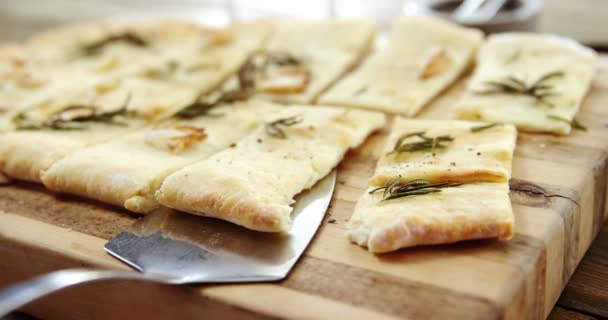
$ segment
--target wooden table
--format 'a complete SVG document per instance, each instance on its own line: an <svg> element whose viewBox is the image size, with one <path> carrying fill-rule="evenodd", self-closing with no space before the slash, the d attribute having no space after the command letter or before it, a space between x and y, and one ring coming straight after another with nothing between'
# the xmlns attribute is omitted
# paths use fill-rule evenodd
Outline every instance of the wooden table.
<svg viewBox="0 0 608 320"><path fill-rule="evenodd" d="M591 319L608 317L608 225L604 226L599 235L572 277L561 296L557 304L549 316L549 319ZM3 38L19 37L23 36L26 31L21 28L25 25L14 24L15 35ZM7 30L0 30L0 34L11 33L10 25ZM13 16L11 19L24 23L18 16ZM154 295L156 289L151 287L150 294ZM44 21L39 23L41 27L46 25ZM47 24L53 24L57 22L53 20ZM547 3L560 2L554 0ZM176 294L176 300L181 295ZM0 10L0 16L2 16L2 10ZM237 313L238 310L231 310ZM35 264L34 260L31 264Z"/></svg>
<svg viewBox="0 0 608 320"><path fill-rule="evenodd" d="M553 320L580 320L608 318L608 224L606 224L599 234L564 290L557 304L552 311L548 319Z"/></svg>

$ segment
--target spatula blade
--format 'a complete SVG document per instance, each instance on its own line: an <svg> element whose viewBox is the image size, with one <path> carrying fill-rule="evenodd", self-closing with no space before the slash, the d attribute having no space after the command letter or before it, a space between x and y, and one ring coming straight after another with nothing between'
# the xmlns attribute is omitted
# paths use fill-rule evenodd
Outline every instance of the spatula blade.
<svg viewBox="0 0 608 320"><path fill-rule="evenodd" d="M231 282L270 281L279 280L285 277L303 252L313 237L329 205L335 185L336 175L335 170L312 188L297 197L292 216L293 224L288 234L280 234L257 232L220 220L195 216L165 209L157 211L139 220L129 229L120 233L105 245L105 250L113 256L140 271L174 279L178 283L205 282Z"/></svg>

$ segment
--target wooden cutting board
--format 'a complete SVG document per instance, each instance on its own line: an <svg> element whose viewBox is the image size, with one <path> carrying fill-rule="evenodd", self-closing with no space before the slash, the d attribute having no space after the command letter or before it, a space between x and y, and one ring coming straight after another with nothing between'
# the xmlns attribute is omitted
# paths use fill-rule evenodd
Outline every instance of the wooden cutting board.
<svg viewBox="0 0 608 320"><path fill-rule="evenodd" d="M312 244L286 280L271 284L172 286L119 281L86 285L53 295L27 307L26 312L49 319L168 319L313 318L336 319L430 318L471 319L503 318L512 319L539 319L547 316L576 267L608 215L606 208L606 191L608 148L608 56L604 56L592 88L578 117L590 130L576 131L567 137L520 134L514 160L511 196L516 218L516 236L509 242L486 240L449 245L409 249L383 255L373 255L346 240L343 234L355 202L365 189L387 132L382 132L371 137L364 146L349 153L339 167L338 184L327 216ZM135 221L137 216L112 207L72 197L54 195L35 185L17 183L0 188L0 246L0 286L53 270L72 267L127 268L102 251L105 241ZM451 106L463 90L464 81L460 81L422 113L423 118L447 118Z"/></svg>

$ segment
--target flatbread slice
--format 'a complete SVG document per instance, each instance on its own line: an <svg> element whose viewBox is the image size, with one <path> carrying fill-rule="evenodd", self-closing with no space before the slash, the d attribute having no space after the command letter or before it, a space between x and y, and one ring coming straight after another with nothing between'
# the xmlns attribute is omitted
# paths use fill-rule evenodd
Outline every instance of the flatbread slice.
<svg viewBox="0 0 608 320"><path fill-rule="evenodd" d="M302 191L309 188L326 175L340 162L347 150L361 144L370 133L384 124L385 118L384 114L364 111L348 111L340 108L303 106L288 106L282 111L269 118L266 125L241 141L234 147L219 153L207 159L184 168L170 175L163 183L157 195L157 200L163 205L194 214L226 220L253 230L269 232L286 232L290 228L293 197Z"/></svg>
<svg viewBox="0 0 608 320"><path fill-rule="evenodd" d="M49 74L48 67L41 65L30 51L17 43L0 45L0 110L5 111L21 108L28 99L40 92L45 88L48 82Z"/></svg>
<svg viewBox="0 0 608 320"><path fill-rule="evenodd" d="M14 43L8 44L0 45L0 132L10 130L12 126L10 120L16 112L48 97L53 91L51 79L52 71L53 67L42 63L32 51L21 45ZM77 90L83 81L72 84L72 90Z"/></svg>
<svg viewBox="0 0 608 320"><path fill-rule="evenodd" d="M189 72L204 70L217 73L224 71L229 66L236 68L251 50L259 48L270 33L272 25L268 23L248 23L236 24L224 29L211 29L192 22L173 20L140 22L113 22L72 25L53 29L33 36L26 43L27 48L36 53L39 60L57 66L57 70L63 78L74 78L79 76L114 75L123 75L136 73L144 69L163 67L162 60L182 62L193 58L199 60L196 65L186 65Z"/></svg>
<svg viewBox="0 0 608 320"><path fill-rule="evenodd" d="M178 37L178 41L169 41L164 45L169 48L183 42L183 50L178 52L167 49L156 56L157 66L153 68L145 64L128 75L113 76L105 74L99 77L66 79L67 72L61 73L54 82L77 82L78 88L58 86L49 92L48 97L11 116L12 120L26 118L14 127L17 131L0 135L0 171L14 178L39 182L42 173L53 163L71 152L83 147L98 143L140 128L147 123L165 118L193 103L197 98L213 90L242 64L250 52L262 46L270 30L270 24L238 24L223 33L223 41L215 40L210 46L207 42L193 41L207 35L206 31L198 29L191 24L180 25L189 32L185 40ZM118 125L105 123L88 125L86 130L68 130L64 128L42 128L38 126L68 109L70 116L74 116L73 106L79 106L78 111L88 111L83 109L95 109L95 113L111 114L119 110L126 115L135 113L137 117L121 120L124 124ZM42 56L46 47L65 50L61 45L50 47L54 39L65 41L67 36L58 31L59 36L53 33L32 42L40 45ZM139 47L124 49L120 42L102 50L103 55L109 52L136 60L130 53L143 50ZM152 39L173 39L172 35L180 35L179 28L157 29L148 36ZM54 61L54 57L61 54L50 49L48 63ZM74 32L79 35L82 30L77 28ZM15 125L14 121L8 125Z"/></svg>
<svg viewBox="0 0 608 320"><path fill-rule="evenodd" d="M397 116L382 156L378 162L375 172L370 181L371 186L382 186L399 177L402 182L418 179L424 179L434 182L446 181L461 182L507 182L511 174L511 165L516 142L517 131L513 125L500 125L477 122L450 120L429 120L407 119Z"/></svg>
<svg viewBox="0 0 608 320"><path fill-rule="evenodd" d="M394 251L401 248L423 245L451 243L466 240L489 238L508 239L512 237L514 220L509 195L508 183L476 183L444 188L440 192L417 195L382 201L383 192L369 193L370 189L358 201L349 223L347 235L350 240L362 246L367 247L370 252L379 253Z"/></svg>
<svg viewBox="0 0 608 320"><path fill-rule="evenodd" d="M114 91L98 91L97 84L80 92L64 91L35 105L31 108L17 112L11 119L11 124L15 130L0 135L0 171L11 177L18 179L39 182L42 173L53 163L74 150L119 136L143 126L152 121L158 120L160 116L191 102L196 93L195 89L141 79L133 82L133 87L139 90L118 94ZM121 80L130 83L130 80Z"/></svg>
<svg viewBox="0 0 608 320"><path fill-rule="evenodd" d="M44 101L34 108L18 112L11 115L10 126L16 130L0 134L0 171L9 176L16 179L40 182L41 172L45 170L55 161L60 159L68 153L78 148L123 134L146 124L144 120L126 117L127 113L122 105L126 102L126 97L117 105L93 105L85 98L79 94L70 96L66 93ZM102 121L73 121L69 119L82 119L95 114L105 114L107 118Z"/></svg>
<svg viewBox="0 0 608 320"><path fill-rule="evenodd" d="M469 83L467 93L454 109L457 118L514 124L523 131L555 133L562 135L569 134L572 128L572 122L591 83L597 58L593 51L569 39L551 35L522 33L510 33L491 36L481 49L477 58L478 65Z"/></svg>
<svg viewBox="0 0 608 320"><path fill-rule="evenodd" d="M475 29L465 28L437 19L426 17L402 17L394 26L386 48L376 52L369 58L354 72L339 82L320 98L319 102L325 104L366 108L384 111L413 117L423 106L460 76L470 63L483 38L482 33Z"/></svg>
<svg viewBox="0 0 608 320"><path fill-rule="evenodd" d="M312 103L319 95L358 63L373 44L375 29L373 23L368 20L348 20L328 21L284 21L279 23L266 48L251 57L248 65L239 72L240 80L245 80L246 84L258 92L257 96L279 102L288 103Z"/></svg>
<svg viewBox="0 0 608 320"><path fill-rule="evenodd" d="M46 187L54 191L78 195L125 207L129 210L140 213L146 213L158 207L154 194L166 176L189 164L207 157L228 147L255 129L259 125L262 114L271 114L280 110L280 106L265 104L258 104L254 107L246 103L216 107L210 115L198 117L191 120L173 120L98 144L74 152L53 164L42 176L42 181Z"/></svg>

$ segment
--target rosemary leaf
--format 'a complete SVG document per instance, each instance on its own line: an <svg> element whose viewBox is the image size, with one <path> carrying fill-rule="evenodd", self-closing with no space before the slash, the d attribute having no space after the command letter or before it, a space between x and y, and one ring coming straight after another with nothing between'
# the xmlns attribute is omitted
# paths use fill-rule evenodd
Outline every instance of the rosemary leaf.
<svg viewBox="0 0 608 320"><path fill-rule="evenodd" d="M46 120L40 121L35 121L29 118L25 112L21 112L15 115L12 120L15 125L17 130L40 130L44 129L59 130L80 130L87 129L91 123L103 123L123 126L128 125L119 118L133 117L135 114L127 109L131 97L130 93L121 107L116 110L104 112L97 112L98 107L83 105L70 105L50 115Z"/></svg>
<svg viewBox="0 0 608 320"><path fill-rule="evenodd" d="M511 75L499 80L489 80L484 83L486 87L485 89L474 91L474 93L482 95L501 94L512 94L529 96L535 99L541 104L550 107L555 106L547 100L547 98L560 95L558 92L553 91L554 86L547 83L546 82L553 79L563 77L565 74L561 71L555 71L546 74L530 84L528 84L523 80Z"/></svg>
<svg viewBox="0 0 608 320"><path fill-rule="evenodd" d="M257 51L252 53L238 71L237 74L239 86L242 90L253 90L256 86L256 79L261 75L265 75L271 70L275 68L290 66L302 66L302 62L297 58L287 52L279 51Z"/></svg>
<svg viewBox="0 0 608 320"><path fill-rule="evenodd" d="M224 92L218 97L214 100L209 102L201 101L201 96L197 97L194 101L184 107L173 116L181 118L194 118L199 116L208 115L210 110L214 107L220 104L225 103L231 103L247 99L251 95L251 91L245 90L241 90L237 89L235 90L229 90Z"/></svg>
<svg viewBox="0 0 608 320"><path fill-rule="evenodd" d="M399 184L401 177L397 177L397 178L389 182L385 185L374 189L368 193L373 194L384 189L381 202L401 198L418 195L421 195L441 192L443 188L454 187L460 186L462 183L444 182L434 183L430 181L422 179L417 179Z"/></svg>
<svg viewBox="0 0 608 320"><path fill-rule="evenodd" d="M444 148L448 145L445 144L454 140L452 136L447 135L443 135L434 137L430 137L426 136L426 132L422 131L423 132L415 132L402 135L397 141L393 149L390 153L412 152L421 151L433 151L438 148ZM417 138L418 141L410 142L406 143L406 140L410 140L413 138Z"/></svg>
<svg viewBox="0 0 608 320"><path fill-rule="evenodd" d="M265 130L267 134L273 137L283 139L287 138L287 135L281 127L285 127L292 126L299 123L303 120L300 116L291 116L293 117L284 118L276 120L265 125Z"/></svg>
<svg viewBox="0 0 608 320"><path fill-rule="evenodd" d="M565 75L564 72L560 71L555 71L544 75L541 77L529 87L533 88L537 88L543 84L546 81L556 78L560 78L564 76Z"/></svg>
<svg viewBox="0 0 608 320"><path fill-rule="evenodd" d="M580 122L575 118L574 117L571 123L571 126L575 129L581 130L582 131L586 131L588 130L586 126Z"/></svg>
<svg viewBox="0 0 608 320"><path fill-rule="evenodd" d="M130 45L137 47L146 47L150 45L146 40L135 34L131 32L125 32L119 34L111 35L107 37L85 45L79 51L85 56L89 56L96 55L102 52L107 46L120 42L124 42Z"/></svg>
<svg viewBox="0 0 608 320"><path fill-rule="evenodd" d="M474 133L480 132L494 127L500 125L497 123L490 123L490 124L473 127L470 128L470 131Z"/></svg>
<svg viewBox="0 0 608 320"><path fill-rule="evenodd" d="M551 119L563 122L570 124L573 129L575 129L583 131L587 131L587 127L576 119L577 118L573 118L572 121L569 120L560 116L550 114L546 116Z"/></svg>
<svg viewBox="0 0 608 320"><path fill-rule="evenodd" d="M355 91L352 95L354 96L358 96L363 94L367 92L368 88L367 86L364 86L360 88Z"/></svg>

